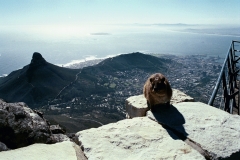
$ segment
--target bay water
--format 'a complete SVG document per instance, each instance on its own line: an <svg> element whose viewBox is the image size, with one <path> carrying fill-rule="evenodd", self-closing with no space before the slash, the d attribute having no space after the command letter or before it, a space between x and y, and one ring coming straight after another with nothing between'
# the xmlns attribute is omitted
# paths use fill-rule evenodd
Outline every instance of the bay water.
<svg viewBox="0 0 240 160"><path fill-rule="evenodd" d="M101 26L96 26L89 29L86 27L65 27L61 28L54 26L13 26L12 28L8 26L0 27L0 76L6 75L13 71L21 68L30 63L33 52L39 52L48 62L59 65L64 65L97 58L104 58L121 54L136 52L162 54L170 54L182 56L187 55L195 55L197 54L209 56L217 56L224 58L228 50L232 40L240 41L240 27L232 27L221 29L210 28L202 29L202 27L197 26L164 26L164 27L156 25L143 26L139 25L133 25L129 26L113 26L109 27Z"/></svg>

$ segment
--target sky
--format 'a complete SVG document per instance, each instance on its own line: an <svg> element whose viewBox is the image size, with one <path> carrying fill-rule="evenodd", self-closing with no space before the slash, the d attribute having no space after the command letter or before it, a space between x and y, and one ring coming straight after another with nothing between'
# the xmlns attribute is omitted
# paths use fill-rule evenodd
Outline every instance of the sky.
<svg viewBox="0 0 240 160"><path fill-rule="evenodd" d="M19 25L71 25L69 26L88 24L86 25L113 24L174 24L178 23L191 24L202 24L233 25L240 25L240 0L0 0L0 26Z"/></svg>

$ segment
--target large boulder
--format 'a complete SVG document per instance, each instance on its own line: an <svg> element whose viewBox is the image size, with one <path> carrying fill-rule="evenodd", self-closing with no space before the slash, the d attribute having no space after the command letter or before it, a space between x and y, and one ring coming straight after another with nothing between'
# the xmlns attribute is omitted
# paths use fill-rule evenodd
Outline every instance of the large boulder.
<svg viewBox="0 0 240 160"><path fill-rule="evenodd" d="M45 144L35 144L25 147L13 150L1 152L0 155L0 159L3 160L87 160L80 148L81 147L77 146L74 142L66 141L64 142L49 145Z"/></svg>
<svg viewBox="0 0 240 160"><path fill-rule="evenodd" d="M128 118L141 117L146 116L146 112L149 110L146 99L145 99L144 95L136 95L138 96L133 96L126 99L126 118ZM173 89L173 93L172 98L170 103L173 104L173 103L188 102L194 102L194 99L191 97L180 91L176 89Z"/></svg>
<svg viewBox="0 0 240 160"><path fill-rule="evenodd" d="M44 119L40 113L34 111L27 107L25 103L7 103L1 100L0 101L0 142L4 143L8 148L13 149L26 146L35 143L50 143L52 138L51 137L51 133L50 128L48 124L45 119Z"/></svg>
<svg viewBox="0 0 240 160"><path fill-rule="evenodd" d="M201 160L205 159L201 154L180 139L169 130L164 129L162 126L146 117L138 117L136 118L123 120L116 123L109 124L98 128L94 128L86 130L81 131L75 134L77 137L86 157L90 160L101 159L108 160L139 160L160 159L164 159L168 160L173 159ZM174 140L170 135L175 136Z"/></svg>
<svg viewBox="0 0 240 160"><path fill-rule="evenodd" d="M240 160L240 116L236 115L232 115L228 113L203 103L197 102L184 102L182 103L173 104L171 107L165 108L160 108L160 106L156 112L147 111L147 117L159 123L169 130L173 131L173 133L177 135L186 141L194 143L197 146L207 159L223 159Z"/></svg>

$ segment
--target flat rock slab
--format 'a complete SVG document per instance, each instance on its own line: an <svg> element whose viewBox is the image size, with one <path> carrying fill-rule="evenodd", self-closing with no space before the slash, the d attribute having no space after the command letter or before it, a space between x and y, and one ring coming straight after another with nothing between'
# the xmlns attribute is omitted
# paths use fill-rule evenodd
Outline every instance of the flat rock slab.
<svg viewBox="0 0 240 160"><path fill-rule="evenodd" d="M81 151L80 147L75 144L74 143L69 141L65 141L65 142L58 143L50 145L44 144L34 144L27 147L25 147L13 150L0 152L0 159L3 160L86 160L86 159Z"/></svg>
<svg viewBox="0 0 240 160"><path fill-rule="evenodd" d="M139 118L128 119L120 121L116 123L109 124L98 128L94 128L78 132L76 135L81 144L84 151L85 156L90 160L102 159L105 160L139 160L162 159L166 160L179 159L193 160L205 159L201 154L179 139L173 139L166 130L162 126L146 117L137 117Z"/></svg>
<svg viewBox="0 0 240 160"><path fill-rule="evenodd" d="M141 95L133 96L126 99L126 118L130 119L128 118L141 117L146 116L146 112L149 110L146 99L145 98L143 94ZM171 100L171 104L175 103L186 102L194 102L194 99L191 97L180 91L176 89L173 89L173 95Z"/></svg>
<svg viewBox="0 0 240 160"><path fill-rule="evenodd" d="M151 119L156 121L171 129L175 133L179 133L180 136L185 137L199 146L207 153L207 157L211 159L231 159L236 160L240 159L240 116L236 115L232 115L228 113L200 102L184 102L182 103L174 104L169 108L162 108L157 111L153 113L150 111L147 112L147 116Z"/></svg>

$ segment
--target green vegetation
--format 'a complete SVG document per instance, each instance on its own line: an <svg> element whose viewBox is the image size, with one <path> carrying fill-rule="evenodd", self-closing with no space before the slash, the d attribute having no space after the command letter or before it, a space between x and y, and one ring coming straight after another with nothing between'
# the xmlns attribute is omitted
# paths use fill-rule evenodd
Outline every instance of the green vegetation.
<svg viewBox="0 0 240 160"><path fill-rule="evenodd" d="M115 83L111 83L109 87L111 88L115 88L116 86L116 84Z"/></svg>

